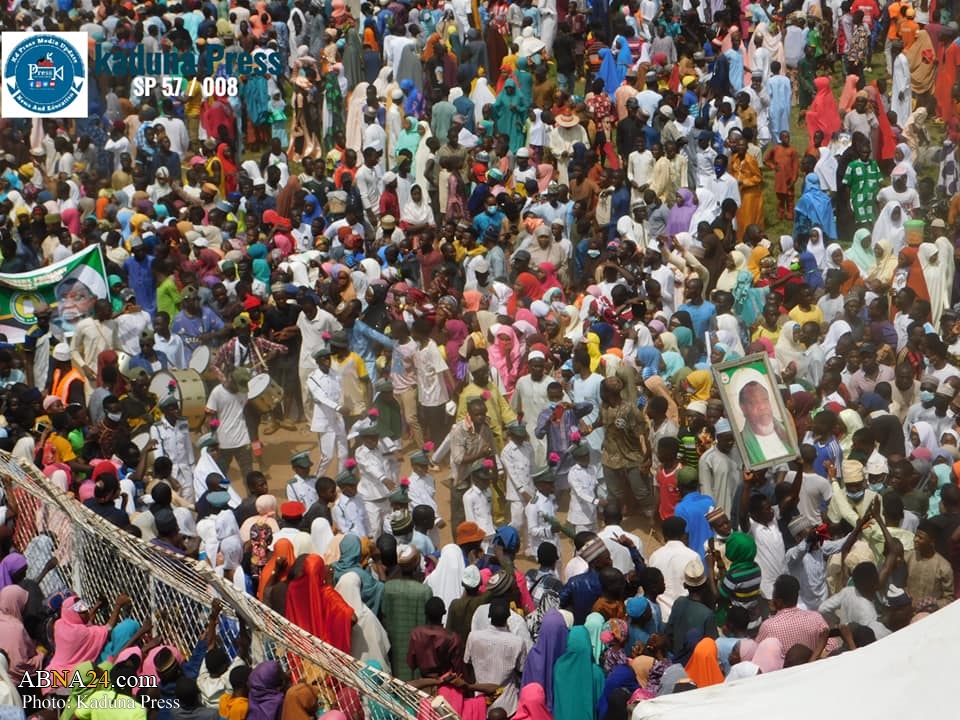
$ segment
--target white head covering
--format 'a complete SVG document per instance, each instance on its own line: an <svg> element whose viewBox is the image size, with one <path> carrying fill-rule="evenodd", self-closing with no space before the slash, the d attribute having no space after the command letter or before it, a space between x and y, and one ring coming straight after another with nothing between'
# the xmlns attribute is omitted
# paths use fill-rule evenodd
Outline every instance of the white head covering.
<svg viewBox="0 0 960 720"><path fill-rule="evenodd" d="M824 339L821 343L821 349L823 350L825 361L834 356L837 344L840 338L853 331L851 327L845 320L838 320L831 323Z"/></svg>
<svg viewBox="0 0 960 720"><path fill-rule="evenodd" d="M463 553L459 546L451 543L443 547L436 567L426 579L425 583L432 591L434 596L441 598L448 610L452 601L462 596L462 574L465 568Z"/></svg>
<svg viewBox="0 0 960 720"><path fill-rule="evenodd" d="M795 363L798 377L805 377L807 362L803 346L794 338L795 330L799 330L800 324L792 321L786 323L782 328L777 342L775 346L775 355L782 368L786 368L789 363Z"/></svg>
<svg viewBox="0 0 960 720"><path fill-rule="evenodd" d="M312 523L310 532L314 553L320 555L324 554L334 538L334 535L329 521L324 518L316 518Z"/></svg>
<svg viewBox="0 0 960 720"><path fill-rule="evenodd" d="M740 680L747 678L753 677L760 674L760 668L755 663L748 661L743 661L733 666L730 671L725 680L725 684Z"/></svg>

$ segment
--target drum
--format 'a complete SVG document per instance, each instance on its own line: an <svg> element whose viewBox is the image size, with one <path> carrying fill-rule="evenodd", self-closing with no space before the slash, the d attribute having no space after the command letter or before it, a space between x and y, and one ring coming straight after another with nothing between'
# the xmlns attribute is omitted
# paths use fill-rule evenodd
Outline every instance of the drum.
<svg viewBox="0 0 960 720"><path fill-rule="evenodd" d="M195 371L191 369L183 370L172 369L158 372L151 379L149 389L161 400L169 394L169 388L171 381L177 383L174 391L180 402L181 413L187 420L191 430L196 431L200 429L204 420L206 401L206 390L201 376Z"/></svg>
<svg viewBox="0 0 960 720"><path fill-rule="evenodd" d="M142 454L143 453L151 439L149 431L145 429L138 432L131 437L131 442L138 447ZM151 467L154 459L153 451L152 450L147 459L147 467Z"/></svg>
<svg viewBox="0 0 960 720"><path fill-rule="evenodd" d="M266 373L250 378L248 390L248 400L260 413L266 413L277 407L283 399L283 391L281 386Z"/></svg>
<svg viewBox="0 0 960 720"><path fill-rule="evenodd" d="M205 346L200 346L195 349L188 364L189 369L193 370L199 374L203 379L209 382L216 383L220 381L214 370L212 363L212 354L210 349Z"/></svg>

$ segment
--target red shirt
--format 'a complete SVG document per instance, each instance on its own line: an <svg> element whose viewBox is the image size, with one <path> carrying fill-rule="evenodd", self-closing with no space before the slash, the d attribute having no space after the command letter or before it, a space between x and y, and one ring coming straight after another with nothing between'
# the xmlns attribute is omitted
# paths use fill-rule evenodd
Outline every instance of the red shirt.
<svg viewBox="0 0 960 720"><path fill-rule="evenodd" d="M666 471L661 467L656 476L656 483L660 491L660 495L659 511L661 519L665 519L673 516L676 505L680 500L680 496L676 481L676 476L682 465L678 464L672 471Z"/></svg>

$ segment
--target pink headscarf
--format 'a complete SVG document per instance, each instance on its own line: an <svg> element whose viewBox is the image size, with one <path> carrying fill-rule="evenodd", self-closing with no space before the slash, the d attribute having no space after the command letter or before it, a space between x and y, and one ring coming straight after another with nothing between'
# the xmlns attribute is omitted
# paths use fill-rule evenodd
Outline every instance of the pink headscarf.
<svg viewBox="0 0 960 720"><path fill-rule="evenodd" d="M514 329L507 325L496 324L492 326L490 331L494 341L488 347L488 354L490 363L498 372L506 392L507 398L511 397L521 370L521 365L524 352L523 344L518 338ZM507 340L500 338L506 336Z"/></svg>
<svg viewBox="0 0 960 720"><path fill-rule="evenodd" d="M141 677L154 677L159 679L156 664L156 658L160 651L166 648L171 651L177 663L183 663L183 656L174 646L168 645L161 645L150 650L144 659L142 664Z"/></svg>
<svg viewBox="0 0 960 720"><path fill-rule="evenodd" d="M109 637L111 627L85 623L79 612L73 608L80 602L80 598L73 596L64 601L61 611L61 618L54 623L54 637L55 651L47 669L51 670L72 671L77 664L88 661L95 662Z"/></svg>
<svg viewBox="0 0 960 720"><path fill-rule="evenodd" d="M76 236L80 235L81 224L80 219L80 214L78 208L66 208L60 212L62 224L67 227L71 234Z"/></svg>

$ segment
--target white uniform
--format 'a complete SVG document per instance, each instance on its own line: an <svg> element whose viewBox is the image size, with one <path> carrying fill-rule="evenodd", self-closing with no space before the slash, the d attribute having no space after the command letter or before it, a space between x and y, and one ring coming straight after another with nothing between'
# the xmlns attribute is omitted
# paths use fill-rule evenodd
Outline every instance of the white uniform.
<svg viewBox="0 0 960 720"><path fill-rule="evenodd" d="M357 450L355 456L359 473L358 496L362 498L366 515L366 527L377 536L371 535L371 539L376 540L382 530L384 519L390 512L390 505L388 498L391 492L386 483L391 480L387 461L376 448L372 450L361 444Z"/></svg>
<svg viewBox="0 0 960 720"><path fill-rule="evenodd" d="M510 507L510 523L522 537L525 529L524 503L522 499L522 493L526 493L532 498L536 491L531 480L531 473L533 457L533 449L529 441L518 445L512 438L506 445L500 456L500 460L506 475L506 497Z"/></svg>
<svg viewBox="0 0 960 720"><path fill-rule="evenodd" d="M592 465L583 467L576 463L568 471L568 480L570 488L570 504L567 516L567 521L574 525L575 531L580 532L588 531L595 532L597 528L597 487L598 483L596 467Z"/></svg>
<svg viewBox="0 0 960 720"><path fill-rule="evenodd" d="M347 456L347 437L343 418L339 411L343 401L343 390L338 376L332 372L325 372L319 368L311 373L307 381L307 390L313 401L313 414L310 430L317 433L320 450L320 461L317 471L318 476L325 476L336 450L338 466L337 473L341 472Z"/></svg>
<svg viewBox="0 0 960 720"><path fill-rule="evenodd" d="M195 456L188 425L186 419L181 419L173 426L164 416L150 428L150 438L156 441L157 447L154 455L168 457L173 465L171 477L177 484L176 490L184 500L191 503L195 502L196 497L193 483Z"/></svg>
<svg viewBox="0 0 960 720"><path fill-rule="evenodd" d="M332 510L332 517L341 534L352 534L362 537L367 536L365 514L362 500L359 496L349 497L341 493L334 504Z"/></svg>
<svg viewBox="0 0 960 720"><path fill-rule="evenodd" d="M552 529L550 525L550 519L556 518L557 514L556 502L553 496L547 496L538 490L531 501L525 508L528 536L528 543L527 554L536 556L537 547L543 542L552 542L560 550L560 538Z"/></svg>
<svg viewBox="0 0 960 720"><path fill-rule="evenodd" d="M296 475L293 479L289 480L286 486L286 496L288 501L298 501L302 503L305 508L309 508L319 500L314 481Z"/></svg>
<svg viewBox="0 0 960 720"><path fill-rule="evenodd" d="M466 521L475 523L488 535L493 535L496 529L492 518L492 500L490 490L483 490L472 484L463 497L464 512Z"/></svg>
<svg viewBox="0 0 960 720"><path fill-rule="evenodd" d="M433 509L436 520L440 522L441 518L436 500L436 484L434 478L429 474L423 475L411 470L409 477L409 484L408 493L411 511L419 505L429 506ZM435 546L439 548L439 530L435 527L429 531L428 536Z"/></svg>

